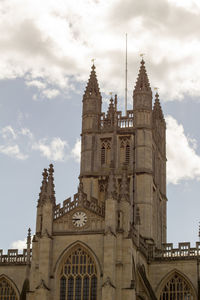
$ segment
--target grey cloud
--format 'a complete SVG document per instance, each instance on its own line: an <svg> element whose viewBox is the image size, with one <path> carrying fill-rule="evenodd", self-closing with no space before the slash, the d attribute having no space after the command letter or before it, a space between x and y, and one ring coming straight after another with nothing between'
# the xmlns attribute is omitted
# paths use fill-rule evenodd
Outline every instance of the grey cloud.
<svg viewBox="0 0 200 300"><path fill-rule="evenodd" d="M139 0L141 1L133 0L128 0L124 1L119 1L113 8L109 16L109 20L114 26L127 28L129 22L135 18L140 17L142 18L143 29L149 31L153 31L168 35L181 38L190 38L195 35L199 33L200 19L198 14L195 14L181 7L178 7L172 4L165 0L159 1L161 0ZM155 34L155 43L157 38Z"/></svg>

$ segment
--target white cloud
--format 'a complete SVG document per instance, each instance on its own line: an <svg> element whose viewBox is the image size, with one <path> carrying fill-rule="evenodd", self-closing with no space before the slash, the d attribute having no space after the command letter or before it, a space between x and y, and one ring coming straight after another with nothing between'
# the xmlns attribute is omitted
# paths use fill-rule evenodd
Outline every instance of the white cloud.
<svg viewBox="0 0 200 300"><path fill-rule="evenodd" d="M46 88L46 84L44 82L37 80L33 80L31 81L27 81L26 84L28 86L35 87L39 89L43 89Z"/></svg>
<svg viewBox="0 0 200 300"><path fill-rule="evenodd" d="M50 160L57 161L63 161L67 159L67 156L66 149L68 146L67 142L63 140L62 140L58 137L54 137L50 143L47 143L47 140L45 139L33 144L32 148L35 150L39 150L43 156Z"/></svg>
<svg viewBox="0 0 200 300"><path fill-rule="evenodd" d="M190 138L185 135L183 126L176 121L172 116L166 116L167 128L166 138L167 142L167 160L168 158L167 167L168 183L178 184L181 180L196 179L200 180L200 157L195 151L197 145L195 140Z"/></svg>
<svg viewBox="0 0 200 300"><path fill-rule="evenodd" d="M200 50L199 28L200 24L200 8L199 1L179 0L162 1L146 0L129 0L125 1L107 0L96 1L92 0L59 1L39 0L30 1L24 0L0 1L0 49L1 53L0 74L1 79L9 78L24 77L28 85L36 87L40 90L46 89L46 96L54 97L52 90L58 90L62 88L65 92L73 88L73 80L87 80L89 69L90 59L95 57L101 86L106 92L113 90L123 95L124 87L124 48L125 32L128 32L128 47L129 91L131 96L138 67L139 54L141 51L147 54L146 56L152 87L159 86L164 98L171 101L176 98L180 99L186 94L193 96L200 96L200 62L198 58Z"/></svg>
<svg viewBox="0 0 200 300"><path fill-rule="evenodd" d="M73 157L74 157L75 161L80 162L81 152L81 140L79 139L77 139L75 144L74 147L71 152Z"/></svg>
<svg viewBox="0 0 200 300"><path fill-rule="evenodd" d="M23 128L20 130L20 134L24 136L26 136L30 139L34 139L32 138L34 137L32 131L31 133L30 129L27 128Z"/></svg>
<svg viewBox="0 0 200 300"><path fill-rule="evenodd" d="M26 241L27 243L26 239L22 240L19 240L15 241L12 243L10 248L13 249L17 249L21 251L22 250L27 248Z"/></svg>
<svg viewBox="0 0 200 300"><path fill-rule="evenodd" d="M60 94L59 90L53 89L47 89L45 90L44 90L42 94L47 98L50 99L54 98Z"/></svg>
<svg viewBox="0 0 200 300"><path fill-rule="evenodd" d="M1 129L1 131L0 131L3 138L6 139L15 139L17 138L17 134L16 133L12 127L12 126L9 125Z"/></svg>
<svg viewBox="0 0 200 300"><path fill-rule="evenodd" d="M0 146L0 153L21 160L26 160L29 156L28 154L24 153L24 151L28 152L29 141L33 139L34 138L32 133L31 132L28 128L22 128L19 130L15 129L10 125L1 128L0 131L0 139L2 136L2 140ZM27 140L25 141L24 141L24 137L28 138L28 142L27 144ZM23 148L23 152L20 149L21 148ZM25 147L24 145L25 142Z"/></svg>
<svg viewBox="0 0 200 300"><path fill-rule="evenodd" d="M16 144L14 145L0 145L0 153L2 153L8 156L18 158L16 159L25 160L28 158L28 155L22 153L20 150L19 146Z"/></svg>

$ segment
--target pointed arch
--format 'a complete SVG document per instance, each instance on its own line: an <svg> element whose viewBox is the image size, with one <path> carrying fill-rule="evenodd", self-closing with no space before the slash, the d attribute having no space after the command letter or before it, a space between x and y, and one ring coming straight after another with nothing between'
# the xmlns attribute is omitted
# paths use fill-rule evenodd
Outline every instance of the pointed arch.
<svg viewBox="0 0 200 300"><path fill-rule="evenodd" d="M193 300L197 299L197 297L195 289L192 283L188 277L183 273L177 269L173 269L173 270L163 277L157 287L156 292L158 300L168 299L170 296L171 298L170 299L177 299L177 295L178 295L184 299L184 296L187 296L187 300ZM173 294L175 298L172 297Z"/></svg>
<svg viewBox="0 0 200 300"><path fill-rule="evenodd" d="M79 300L83 299L88 300L96 300L98 291L98 279L100 276L99 267L95 255L92 254L91 250L80 242L77 242L72 245L66 249L60 258L56 268L57 294L57 298L61 300L68 299L74 299Z"/></svg>
<svg viewBox="0 0 200 300"><path fill-rule="evenodd" d="M0 300L19 300L20 294L18 289L16 285L13 280L6 275L5 274L1 274L0 277Z"/></svg>
<svg viewBox="0 0 200 300"><path fill-rule="evenodd" d="M91 247L89 246L85 243L79 240L77 240L66 247L62 252L58 258L55 264L53 272L56 273L58 272L58 269L59 267L62 263L68 252L69 251L74 247L77 245L79 245L85 248L91 255L94 259L96 263L97 267L97 271L99 274L99 276L102 276L103 272L103 269L97 256Z"/></svg>

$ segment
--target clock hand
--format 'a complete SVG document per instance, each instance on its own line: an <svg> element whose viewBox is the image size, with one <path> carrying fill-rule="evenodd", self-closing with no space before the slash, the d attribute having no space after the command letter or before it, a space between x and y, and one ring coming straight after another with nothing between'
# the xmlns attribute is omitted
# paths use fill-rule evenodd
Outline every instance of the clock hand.
<svg viewBox="0 0 200 300"><path fill-rule="evenodd" d="M74 221L80 220L80 218L73 218Z"/></svg>

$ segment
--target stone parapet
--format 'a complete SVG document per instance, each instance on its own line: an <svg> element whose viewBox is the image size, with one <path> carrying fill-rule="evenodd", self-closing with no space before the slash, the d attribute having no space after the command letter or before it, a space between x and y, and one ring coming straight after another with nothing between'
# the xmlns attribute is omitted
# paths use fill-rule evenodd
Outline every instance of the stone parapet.
<svg viewBox="0 0 200 300"><path fill-rule="evenodd" d="M199 257L200 257L200 242L196 242L196 247L191 247L189 242L182 242L184 243L179 243L177 248L173 248L173 243L167 243L162 245L162 249L160 250L156 249L154 253L154 259L170 260L177 259L195 259Z"/></svg>
<svg viewBox="0 0 200 300"><path fill-rule="evenodd" d="M23 253L19 253L18 249L8 249L8 250L7 254L3 254L3 250L1 248L0 253L0 265L4 265L7 264L9 265L18 264L22 265L25 264L25 265L29 263L31 259L32 255L32 250L30 250L30 259L28 256L27 249L23 249Z"/></svg>

